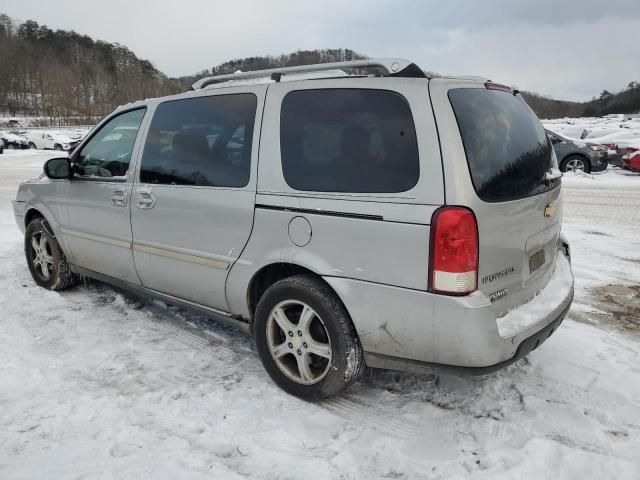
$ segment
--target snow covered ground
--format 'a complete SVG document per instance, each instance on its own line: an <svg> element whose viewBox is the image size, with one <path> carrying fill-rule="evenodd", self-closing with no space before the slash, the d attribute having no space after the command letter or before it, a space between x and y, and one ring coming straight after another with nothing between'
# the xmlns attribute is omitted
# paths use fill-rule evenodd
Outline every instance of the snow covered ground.
<svg viewBox="0 0 640 480"><path fill-rule="evenodd" d="M582 139L588 142L600 144L614 144L622 148L626 148L630 147L640 149L640 116L611 115L606 117L567 118L548 120L543 120L544 126L548 129L569 138Z"/></svg>
<svg viewBox="0 0 640 480"><path fill-rule="evenodd" d="M50 152L19 151L0 154L0 479L166 479L233 478L272 479L474 478L633 479L640 479L640 305L637 287L640 283L640 176L614 169L597 176L564 176L565 231L571 242L577 291L570 317L550 340L523 360L497 374L474 380L445 376L438 378L381 371L371 372L345 396L316 405L286 395L273 384L262 369L250 337L183 311L142 303L95 282L59 294L36 288L23 259L21 234L15 226L10 204L19 181L38 174Z"/></svg>

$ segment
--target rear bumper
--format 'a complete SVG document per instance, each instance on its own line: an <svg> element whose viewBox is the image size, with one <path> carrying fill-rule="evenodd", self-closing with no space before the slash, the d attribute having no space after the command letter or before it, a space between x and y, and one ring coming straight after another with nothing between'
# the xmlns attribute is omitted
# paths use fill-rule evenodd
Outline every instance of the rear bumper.
<svg viewBox="0 0 640 480"><path fill-rule="evenodd" d="M492 365L481 367L470 367L450 365L404 359L382 355L369 353L367 356L367 365L374 368L383 368L397 370L408 371L416 373L446 373L461 376L478 376L491 374L502 369L523 358L542 344L557 330L569 311L573 295L573 291L569 302L555 319L541 330L524 339L518 346L515 353L512 357Z"/></svg>
<svg viewBox="0 0 640 480"><path fill-rule="evenodd" d="M542 343L557 329L570 307L573 297L573 279L568 258L559 251L554 271L546 287L535 297L517 309L500 318L496 318L495 311L486 296L478 292L465 297L451 297L345 279L330 278L326 279L345 303L361 340L367 364L372 367L419 372L439 370L468 375L482 375L498 370L523 357Z"/></svg>

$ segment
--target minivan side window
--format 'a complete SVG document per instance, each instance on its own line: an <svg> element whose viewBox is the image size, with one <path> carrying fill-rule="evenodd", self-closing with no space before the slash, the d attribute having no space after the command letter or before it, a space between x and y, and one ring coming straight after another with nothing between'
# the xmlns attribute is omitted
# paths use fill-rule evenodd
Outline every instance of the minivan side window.
<svg viewBox="0 0 640 480"><path fill-rule="evenodd" d="M137 134L146 110L144 108L126 112L113 118L108 122L85 144L77 157L74 175L81 177L124 178L127 172Z"/></svg>
<svg viewBox="0 0 640 480"><path fill-rule="evenodd" d="M158 105L148 132L141 161L140 182L153 184L228 187L245 187L250 178L253 131L258 97L250 93L201 97L168 101Z"/></svg>
<svg viewBox="0 0 640 480"><path fill-rule="evenodd" d="M282 101L280 146L284 179L291 188L303 191L364 193L394 193L408 191L417 184L419 177L419 159L416 132L409 104L403 96L391 91L368 89L316 89L289 92Z"/></svg>

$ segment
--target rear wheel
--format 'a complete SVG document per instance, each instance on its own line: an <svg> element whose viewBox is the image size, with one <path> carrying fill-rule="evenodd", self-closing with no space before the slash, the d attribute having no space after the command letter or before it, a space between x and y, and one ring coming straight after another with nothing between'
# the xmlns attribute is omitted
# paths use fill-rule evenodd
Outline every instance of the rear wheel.
<svg viewBox="0 0 640 480"><path fill-rule="evenodd" d="M70 269L67 260L49 226L44 218L36 218L27 225L25 236L25 254L32 277L39 286L52 290L59 290L67 288L75 284L77 279L75 274Z"/></svg>
<svg viewBox="0 0 640 480"><path fill-rule="evenodd" d="M564 172L582 171L589 174L591 170L589 161L587 161L584 157L577 155L571 155L564 159L561 164L561 171Z"/></svg>
<svg viewBox="0 0 640 480"><path fill-rule="evenodd" d="M59 144L55 144L54 146L54 150L58 151L62 151L63 149L61 145Z"/></svg>
<svg viewBox="0 0 640 480"><path fill-rule="evenodd" d="M37 147L35 143L33 142L29 142L29 148L32 149L36 149Z"/></svg>
<svg viewBox="0 0 640 480"><path fill-rule="evenodd" d="M322 281L310 275L298 275L281 280L270 287L261 298L256 309L254 330L258 352L265 368L273 380L288 393L309 400L322 399L339 393L359 378L364 368L364 358L357 335L346 310L333 291Z"/></svg>

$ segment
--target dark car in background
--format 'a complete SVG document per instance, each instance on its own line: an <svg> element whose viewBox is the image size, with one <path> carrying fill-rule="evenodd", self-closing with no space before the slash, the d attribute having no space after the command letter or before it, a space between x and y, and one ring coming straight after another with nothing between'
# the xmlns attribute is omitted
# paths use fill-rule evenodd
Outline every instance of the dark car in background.
<svg viewBox="0 0 640 480"><path fill-rule="evenodd" d="M29 148L28 141L22 136L14 132L9 132L5 131L0 133L0 139L3 143L4 148L11 149L25 149Z"/></svg>
<svg viewBox="0 0 640 480"><path fill-rule="evenodd" d="M552 144L558 160L559 167L562 172L575 171L583 171L587 173L602 171L606 169L608 165L608 153L606 148L597 144L583 142L565 137L553 132L547 130L547 134Z"/></svg>

